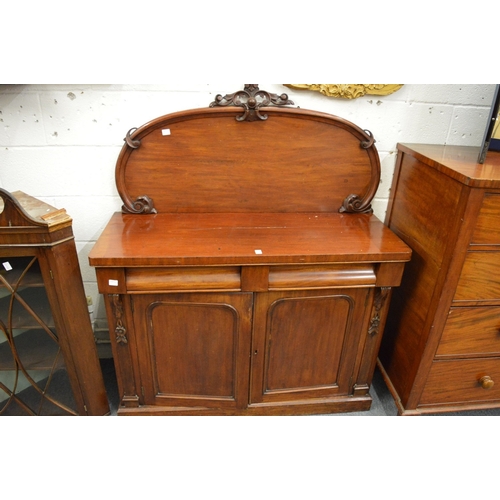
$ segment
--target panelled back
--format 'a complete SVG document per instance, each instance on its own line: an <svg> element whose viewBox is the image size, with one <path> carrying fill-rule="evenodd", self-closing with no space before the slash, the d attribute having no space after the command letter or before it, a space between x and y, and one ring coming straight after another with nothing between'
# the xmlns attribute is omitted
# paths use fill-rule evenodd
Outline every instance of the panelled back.
<svg viewBox="0 0 500 500"><path fill-rule="evenodd" d="M379 159L371 135L349 122L329 114L288 108L284 109L264 108L267 120L237 121L238 109L207 108L166 115L146 124L129 135L118 159L116 170L117 187L124 203L125 211L140 213L154 210L159 213L198 212L338 212L350 194L366 206L375 194L380 178Z"/></svg>

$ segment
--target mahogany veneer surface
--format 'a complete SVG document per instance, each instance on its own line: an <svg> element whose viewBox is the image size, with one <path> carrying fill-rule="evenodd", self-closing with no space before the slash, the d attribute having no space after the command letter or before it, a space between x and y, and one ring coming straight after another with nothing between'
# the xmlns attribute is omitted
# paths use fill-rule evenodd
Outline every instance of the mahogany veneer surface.
<svg viewBox="0 0 500 500"><path fill-rule="evenodd" d="M116 182L123 203L122 212L114 214L88 257L96 269L99 291L104 294L120 394L119 415L287 415L366 410L372 405L369 391L393 286L399 286L405 263L410 259L411 250L373 215L370 203L380 182L380 165L372 134L334 115L299 109L266 107L253 114L237 107L190 110L160 117L129 133L117 161ZM258 99L251 98L248 106L258 106ZM256 89L251 84L240 96Z"/></svg>
<svg viewBox="0 0 500 500"><path fill-rule="evenodd" d="M413 249L412 260L406 267L401 285L394 293L387 327L379 355L381 368L392 391L401 414L416 414L499 407L500 291L500 152L488 152L484 164L477 163L479 148L469 147L414 144L399 144L398 157L386 220L386 224Z"/></svg>
<svg viewBox="0 0 500 500"><path fill-rule="evenodd" d="M361 215L313 213L306 214L286 213L248 214L161 214L138 216L127 214L115 213L90 254L90 263L95 266L183 265L250 264L337 262L348 261L386 261L406 259L408 255L408 247L373 215Z"/></svg>

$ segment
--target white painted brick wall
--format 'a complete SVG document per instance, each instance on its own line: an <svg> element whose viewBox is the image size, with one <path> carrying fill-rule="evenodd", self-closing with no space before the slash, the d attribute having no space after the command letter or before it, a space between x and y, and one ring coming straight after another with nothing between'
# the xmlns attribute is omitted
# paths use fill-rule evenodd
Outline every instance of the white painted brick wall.
<svg viewBox="0 0 500 500"><path fill-rule="evenodd" d="M73 225L86 292L99 302L94 270L88 266L88 253L114 211L120 210L121 203L115 187L114 172L115 162L127 131L161 115L180 110L207 106L218 93L226 94L243 88L243 84L220 84L88 85L0 85L0 187L11 191L20 190L67 211L73 218ZM377 217L384 219L396 157L396 143L401 142L435 143L479 146L482 139L494 91L494 84L441 84L437 85L407 84L394 94L387 96L367 96L354 100L328 98L316 92L292 90L279 84L260 84L260 88L280 94L286 91L297 106L337 115L371 131L376 138L382 166L381 184L373 204ZM96 309L97 317L104 318L104 311L101 303Z"/></svg>

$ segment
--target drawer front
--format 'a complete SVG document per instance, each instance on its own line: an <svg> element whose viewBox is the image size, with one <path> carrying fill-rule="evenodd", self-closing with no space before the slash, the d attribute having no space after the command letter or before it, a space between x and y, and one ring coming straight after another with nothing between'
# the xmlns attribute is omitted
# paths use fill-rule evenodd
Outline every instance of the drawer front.
<svg viewBox="0 0 500 500"><path fill-rule="evenodd" d="M337 264L339 265L325 266L304 265L300 266L275 266L270 268L269 273L269 290L319 289L344 287L375 286L376 282L376 274L373 264Z"/></svg>
<svg viewBox="0 0 500 500"><path fill-rule="evenodd" d="M127 291L134 293L147 292L160 292L214 290L239 291L241 286L240 281L240 267L186 267L184 268L131 268L126 270L126 281Z"/></svg>
<svg viewBox="0 0 500 500"><path fill-rule="evenodd" d="M461 308L451 308L436 355L436 357L457 356L466 356L471 357L483 355L496 355L500 356L500 307L465 307Z"/></svg>
<svg viewBox="0 0 500 500"><path fill-rule="evenodd" d="M455 301L465 300L480 301L498 301L500 304L500 252L492 251L470 251L467 255L461 274L454 298Z"/></svg>
<svg viewBox="0 0 500 500"><path fill-rule="evenodd" d="M500 194L486 194L476 223L476 227L472 239L472 244L482 245L486 244L495 244L500 245Z"/></svg>
<svg viewBox="0 0 500 500"><path fill-rule="evenodd" d="M456 360L452 361L434 361L421 399L420 404L425 405L431 404L476 402L500 400L500 358L486 358L484 359ZM483 388L480 381L484 377L488 377L492 380L494 385L490 388Z"/></svg>
<svg viewBox="0 0 500 500"><path fill-rule="evenodd" d="M294 290L321 289L345 287L375 287L377 280L374 264L356 264L314 265L259 266L195 267L132 268L126 269L126 290L130 293L172 292L191 291L241 291ZM385 270L385 279L394 279L390 274L390 270Z"/></svg>

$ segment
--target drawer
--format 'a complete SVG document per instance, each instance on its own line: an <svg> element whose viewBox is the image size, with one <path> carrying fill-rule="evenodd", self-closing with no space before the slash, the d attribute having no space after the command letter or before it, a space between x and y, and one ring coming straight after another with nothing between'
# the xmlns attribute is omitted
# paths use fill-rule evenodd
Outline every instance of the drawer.
<svg viewBox="0 0 500 500"><path fill-rule="evenodd" d="M461 356L476 357L482 355L496 355L500 356L500 307L465 307L461 308L451 308L436 355L436 357L457 356Z"/></svg>
<svg viewBox="0 0 500 500"><path fill-rule="evenodd" d="M466 300L479 301L498 301L500 304L500 252L492 251L470 251L467 254L456 291L454 299L456 301Z"/></svg>
<svg viewBox="0 0 500 500"><path fill-rule="evenodd" d="M479 245L496 244L500 245L500 194L486 194L476 224L471 243Z"/></svg>
<svg viewBox="0 0 500 500"><path fill-rule="evenodd" d="M166 267L162 268L131 268L126 270L126 285L127 291L132 292L143 293L165 291L163 292L176 291L199 291L216 290L239 291L241 286L240 267L185 267L181 268L173 267Z"/></svg>
<svg viewBox="0 0 500 500"><path fill-rule="evenodd" d="M500 400L500 358L476 359L447 361L443 360L433 362L428 379L421 398L420 404L425 405L434 404L490 401L495 400ZM494 384L490 389L483 388L480 381L484 377L490 377Z"/></svg>
<svg viewBox="0 0 500 500"><path fill-rule="evenodd" d="M342 287L358 287L375 286L376 282L376 276L373 264L339 264L330 266L324 265L279 266L271 267L269 271L269 290L317 289L335 288Z"/></svg>

